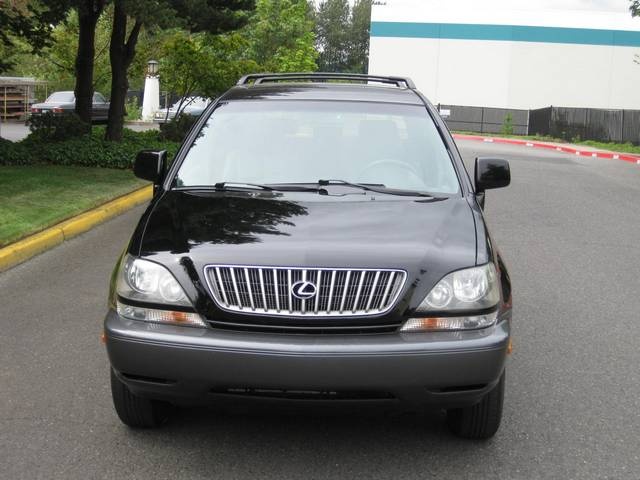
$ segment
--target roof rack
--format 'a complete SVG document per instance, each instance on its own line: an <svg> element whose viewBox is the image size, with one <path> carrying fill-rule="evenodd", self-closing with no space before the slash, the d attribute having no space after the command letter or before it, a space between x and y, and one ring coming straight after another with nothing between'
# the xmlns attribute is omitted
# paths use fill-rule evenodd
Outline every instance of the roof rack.
<svg viewBox="0 0 640 480"><path fill-rule="evenodd" d="M254 85L259 85L266 82L295 81L322 81L335 80L373 82L394 85L400 88L416 89L416 87L412 80L407 77L385 76L380 76L363 74L339 73L327 73L315 72L313 73L269 73L251 74L243 76L237 83L238 86L253 84Z"/></svg>

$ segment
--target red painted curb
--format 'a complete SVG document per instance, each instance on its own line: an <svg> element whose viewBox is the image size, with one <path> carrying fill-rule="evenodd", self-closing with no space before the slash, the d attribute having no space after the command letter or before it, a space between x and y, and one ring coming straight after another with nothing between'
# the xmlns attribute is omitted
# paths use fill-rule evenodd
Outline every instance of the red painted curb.
<svg viewBox="0 0 640 480"><path fill-rule="evenodd" d="M453 134L454 138L464 140L481 141L487 143L493 143L515 145L533 148L541 148L554 151L588 157L607 159L620 160L640 165L640 156L630 154L602 151L582 150L571 147L567 147L543 142L506 138L496 137L490 137L459 134Z"/></svg>

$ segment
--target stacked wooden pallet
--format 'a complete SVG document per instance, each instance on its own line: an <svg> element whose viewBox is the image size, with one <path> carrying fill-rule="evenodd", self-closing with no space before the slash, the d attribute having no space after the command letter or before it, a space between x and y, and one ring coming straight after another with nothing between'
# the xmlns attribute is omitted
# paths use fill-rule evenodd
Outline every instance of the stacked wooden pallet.
<svg viewBox="0 0 640 480"><path fill-rule="evenodd" d="M36 85L41 83L32 78L12 77L0 77L0 120L4 121L11 120L25 120L30 110L30 106L34 101L34 89Z"/></svg>

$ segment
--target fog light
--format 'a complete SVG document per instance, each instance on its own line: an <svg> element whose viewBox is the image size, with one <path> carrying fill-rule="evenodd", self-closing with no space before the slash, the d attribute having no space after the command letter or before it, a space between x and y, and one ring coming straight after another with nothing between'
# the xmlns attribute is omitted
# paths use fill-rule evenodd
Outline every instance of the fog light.
<svg viewBox="0 0 640 480"><path fill-rule="evenodd" d="M117 301L117 311L119 315L129 319L154 323L158 323L184 326L201 327L206 327L206 325L200 316L196 313L146 308L124 304Z"/></svg>
<svg viewBox="0 0 640 480"><path fill-rule="evenodd" d="M485 328L495 324L497 317L497 311L493 313L482 315L455 317L435 317L413 318L407 320L399 331L403 332L449 331L462 330L469 330Z"/></svg>

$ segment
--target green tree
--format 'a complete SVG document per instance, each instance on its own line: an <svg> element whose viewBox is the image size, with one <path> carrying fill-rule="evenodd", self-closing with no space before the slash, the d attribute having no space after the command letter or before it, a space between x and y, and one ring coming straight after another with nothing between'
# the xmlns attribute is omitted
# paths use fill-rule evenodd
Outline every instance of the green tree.
<svg viewBox="0 0 640 480"><path fill-rule="evenodd" d="M260 67L263 71L278 72L313 71L317 70L316 59L318 54L314 47L315 41L313 17L313 11L307 0L258 0L255 13L244 32L249 42L249 55Z"/></svg>
<svg viewBox="0 0 640 480"><path fill-rule="evenodd" d="M42 49L38 54L33 55L28 44L19 38L15 38L13 49L16 61L10 73L22 76L31 76L47 80L49 91L64 90L73 90L75 82L75 61L78 45L78 16L76 10L70 10L64 20L56 25L51 34L51 45ZM111 88L111 70L109 58L109 49L112 21L112 6L108 6L98 21L96 29L93 84L94 89L108 96ZM144 30L139 34L138 52L129 70L131 88L140 90L143 86L146 63L149 59L161 57L161 45L168 33L162 29L152 32Z"/></svg>
<svg viewBox="0 0 640 480"><path fill-rule="evenodd" d="M167 27L172 25L183 26L192 32L205 31L216 34L239 28L246 23L250 11L254 6L254 0L160 0L152 2L144 2L132 0L114 0L114 8L112 32L110 46L111 80L111 92L109 116L105 139L116 141L122 140L126 93L129 86L127 73L135 57L138 38L144 24L148 27ZM132 27L128 29L127 24L130 20Z"/></svg>
<svg viewBox="0 0 640 480"><path fill-rule="evenodd" d="M65 15L67 7L63 2L46 2L52 5L47 5L43 2L36 0L28 1L0 2L0 72L7 71L16 64L16 56L26 51L28 45L32 53L39 51L51 44L52 25L58 23Z"/></svg>
<svg viewBox="0 0 640 480"><path fill-rule="evenodd" d="M5 47L13 45L8 34L12 32L18 36L25 37L34 47L36 51L40 50L51 43L52 25L59 23L66 15L70 8L74 8L78 14L78 36L77 51L74 63L75 85L74 89L76 100L75 111L83 121L90 123L92 106L93 89L93 77L95 50L95 32L97 23L108 0L55 0L37 1L15 2L9 6L2 5L0 9L0 22L3 26L0 38ZM4 29L5 24L10 28L6 32ZM5 69L10 62L4 62ZM18 9L17 4L23 7Z"/></svg>
<svg viewBox="0 0 640 480"><path fill-rule="evenodd" d="M369 48L370 38L371 8L371 0L357 0L351 10L348 47L347 72L355 73L366 73L368 69Z"/></svg>
<svg viewBox="0 0 640 480"><path fill-rule="evenodd" d="M372 0L356 0L351 8L348 0L324 0L318 6L315 16L316 21L317 47L320 53L318 64L321 71L331 72L365 73L368 69L369 37Z"/></svg>
<svg viewBox="0 0 640 480"><path fill-rule="evenodd" d="M78 16L78 41L75 62L75 111L82 121L89 125L91 124L92 102L94 90L93 81L95 50L95 40L97 23L106 5L107 0L75 0L70 4L76 9Z"/></svg>
<svg viewBox="0 0 640 480"><path fill-rule="evenodd" d="M317 48L319 52L318 66L321 71L328 72L343 72L348 70L349 44L350 30L350 7L347 0L326 0L319 4L315 17L316 21Z"/></svg>
<svg viewBox="0 0 640 480"><path fill-rule="evenodd" d="M190 34L183 30L177 30L174 34L168 37L163 44L163 53L160 65L161 79L164 88L178 95L182 98L190 96L197 90L201 90L201 80L208 76L211 59L210 51L204 45L202 40L203 34ZM178 118L181 108L179 108L175 118Z"/></svg>
<svg viewBox="0 0 640 480"><path fill-rule="evenodd" d="M212 98L217 96L234 84L240 76L247 72L259 70L258 64L248 57L249 42L241 33L235 32L227 34L213 35L204 33L190 34L183 30L176 30L164 40L162 59L160 65L160 77L163 88L175 93L182 98L197 94Z"/></svg>
<svg viewBox="0 0 640 480"><path fill-rule="evenodd" d="M74 66L75 85L74 89L76 101L75 111L85 123L90 124L94 86L94 62L96 50L95 46L96 26L108 0L36 0L12 2L16 5L23 5L28 14L22 16L26 23L20 20L21 16L11 15L8 19L11 25L17 25L25 30L18 34L25 35L33 42L36 47L43 47L50 44L52 25L58 24L67 14L70 9L77 11L78 25L78 38ZM8 10L3 6L0 11L5 12Z"/></svg>
<svg viewBox="0 0 640 480"><path fill-rule="evenodd" d="M52 45L42 51L39 55L32 57L26 55L22 57L20 70L26 75L31 75L48 80L51 90L73 90L75 83L75 61L78 48L79 28L78 15L75 10L70 10L63 21L54 28L52 34ZM93 62L93 89L105 94L109 92L110 86L110 69L108 57L109 38L111 27L110 17L104 14L99 20L96 27L95 50Z"/></svg>
<svg viewBox="0 0 640 480"><path fill-rule="evenodd" d="M210 65L207 74L201 77L198 90L202 95L213 98L218 96L232 86L244 74L261 70L260 66L250 55L251 50L249 41L241 31L218 35L206 35L205 37Z"/></svg>
<svg viewBox="0 0 640 480"><path fill-rule="evenodd" d="M315 71L317 54L314 45L312 10L306 0L258 0L255 11L245 28L233 32L214 35L207 33L190 34L183 30L176 29L164 40L160 70L162 87L184 97L197 93L209 97L216 97L230 87L244 74L262 71L282 72Z"/></svg>

